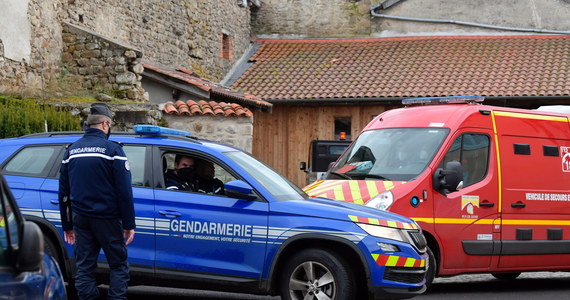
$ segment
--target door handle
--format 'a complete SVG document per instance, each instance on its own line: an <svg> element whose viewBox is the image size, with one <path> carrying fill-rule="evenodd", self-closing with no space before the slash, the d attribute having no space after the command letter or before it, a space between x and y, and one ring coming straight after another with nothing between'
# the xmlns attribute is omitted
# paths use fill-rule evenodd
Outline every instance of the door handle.
<svg viewBox="0 0 570 300"><path fill-rule="evenodd" d="M54 205L58 205L59 203L60 202L56 199L52 199L51 201L50 199L50 203Z"/></svg>
<svg viewBox="0 0 570 300"><path fill-rule="evenodd" d="M494 203L490 202L483 202L479 204L482 207L493 207L494 205Z"/></svg>
<svg viewBox="0 0 570 300"><path fill-rule="evenodd" d="M168 217L180 217L183 215L180 212L167 210L160 210L159 213Z"/></svg>
<svg viewBox="0 0 570 300"><path fill-rule="evenodd" d="M521 208L527 206L523 203L519 202L515 203L513 203L512 202L511 207L516 208Z"/></svg>

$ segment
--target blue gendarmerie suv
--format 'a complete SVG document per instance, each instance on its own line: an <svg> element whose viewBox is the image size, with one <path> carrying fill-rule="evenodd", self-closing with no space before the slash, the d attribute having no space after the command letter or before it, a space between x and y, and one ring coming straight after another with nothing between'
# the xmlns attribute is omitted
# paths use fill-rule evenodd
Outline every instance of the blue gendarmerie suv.
<svg viewBox="0 0 570 300"><path fill-rule="evenodd" d="M63 276L55 260L48 254L44 252L42 232L37 225L24 219L3 177L0 174L0 299L30 299L63 300L67 299Z"/></svg>
<svg viewBox="0 0 570 300"><path fill-rule="evenodd" d="M427 263L426 243L421 230L412 219L358 205L321 198L311 198L286 179L250 155L236 148L190 137L189 133L151 125L136 125L133 132L112 134L110 139L121 144L129 160L136 214L136 234L133 243L129 245L129 261L131 268L131 285L153 285L275 295L280 295L284 299L388 299L409 298L424 292ZM63 243L58 198L58 175L65 148L82 136L83 132L52 132L0 140L0 167L26 218L39 226L43 232L47 252L56 257L67 278L72 280L75 266L72 246ZM174 157L181 154L192 157L194 161L214 165L214 176L223 183L223 192L210 193L197 189L193 191L171 190L165 187L165 174L174 168ZM101 253L99 271L105 272L105 258Z"/></svg>

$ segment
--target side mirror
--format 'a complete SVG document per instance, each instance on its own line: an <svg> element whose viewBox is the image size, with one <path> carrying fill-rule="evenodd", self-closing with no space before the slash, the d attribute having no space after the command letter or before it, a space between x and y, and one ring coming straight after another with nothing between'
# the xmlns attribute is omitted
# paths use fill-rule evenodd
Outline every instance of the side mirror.
<svg viewBox="0 0 570 300"><path fill-rule="evenodd" d="M19 271L36 271L40 269L44 254L44 243L43 234L38 225L29 221L25 221L23 228L23 236L17 254L17 264L16 266Z"/></svg>
<svg viewBox="0 0 570 300"><path fill-rule="evenodd" d="M227 197L235 198L245 200L254 200L258 197L253 194L253 188L247 183L241 180L234 180L227 182L224 186L225 193Z"/></svg>
<svg viewBox="0 0 570 300"><path fill-rule="evenodd" d="M446 164L445 169L439 168L434 172L433 177L433 188L444 193L452 192L456 191L460 189L460 185L463 181L463 172L462 167L460 162L456 161L451 161Z"/></svg>
<svg viewBox="0 0 570 300"><path fill-rule="evenodd" d="M334 165L335 165L335 161L331 162L330 162L327 168L327 171L331 170Z"/></svg>
<svg viewBox="0 0 570 300"><path fill-rule="evenodd" d="M305 162L300 162L299 165L299 169L305 172L307 172L307 163Z"/></svg>

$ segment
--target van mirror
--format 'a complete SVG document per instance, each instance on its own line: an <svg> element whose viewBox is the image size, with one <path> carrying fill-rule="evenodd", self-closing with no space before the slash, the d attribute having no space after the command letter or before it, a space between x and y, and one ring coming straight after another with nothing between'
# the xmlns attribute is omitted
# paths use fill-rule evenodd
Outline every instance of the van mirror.
<svg viewBox="0 0 570 300"><path fill-rule="evenodd" d="M227 197L235 198L245 200L254 200L257 198L255 194L253 194L253 188L247 183L241 180L233 180L228 182L224 186L225 193Z"/></svg>
<svg viewBox="0 0 570 300"><path fill-rule="evenodd" d="M445 194L451 192L457 191L461 188L463 180L463 172L461 164L459 161L451 161L446 164L445 169L439 168L434 172L433 177L433 188Z"/></svg>
<svg viewBox="0 0 570 300"><path fill-rule="evenodd" d="M44 243L43 234L38 225L29 221L25 221L23 228L23 237L17 255L17 267L19 271L39 271L44 255Z"/></svg>
<svg viewBox="0 0 570 300"><path fill-rule="evenodd" d="M307 172L307 163L305 162L300 162L299 165L299 169L305 172Z"/></svg>

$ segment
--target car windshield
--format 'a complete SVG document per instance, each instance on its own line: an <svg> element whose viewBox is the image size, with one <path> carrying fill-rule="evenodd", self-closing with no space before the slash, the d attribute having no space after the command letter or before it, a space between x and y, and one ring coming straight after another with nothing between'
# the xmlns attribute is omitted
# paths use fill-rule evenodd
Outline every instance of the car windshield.
<svg viewBox="0 0 570 300"><path fill-rule="evenodd" d="M301 189L263 163L249 155L243 152L236 151L234 152L224 152L225 155L241 167L253 177L268 191L272 194L275 199L279 201L308 199L308 195L304 193Z"/></svg>
<svg viewBox="0 0 570 300"><path fill-rule="evenodd" d="M327 175L327 179L338 179L361 180L372 179L402 181L412 180L424 171L433 158L450 130L446 128L392 128L366 131L361 134L342 155Z"/></svg>

